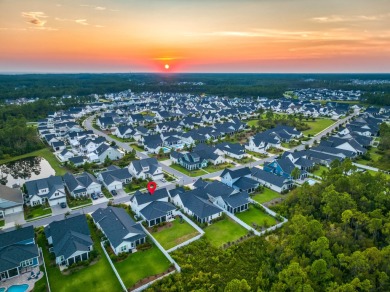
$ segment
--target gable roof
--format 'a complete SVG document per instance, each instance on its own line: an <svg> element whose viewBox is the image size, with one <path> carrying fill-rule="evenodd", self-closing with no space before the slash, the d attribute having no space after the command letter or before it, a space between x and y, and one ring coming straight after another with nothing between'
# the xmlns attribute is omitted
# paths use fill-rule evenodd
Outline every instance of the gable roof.
<svg viewBox="0 0 390 292"><path fill-rule="evenodd" d="M134 241L138 239L143 238L146 236L141 226L132 219L123 208L108 206L110 207L104 208L100 208L93 212L92 216L95 222L100 225L100 226L110 242L115 248L119 246L122 242L127 241Z"/></svg>
<svg viewBox="0 0 390 292"><path fill-rule="evenodd" d="M69 216L64 219L59 221L55 221L51 223L45 227L45 234L47 238L51 237L53 242L53 248L54 252L57 257L62 256L66 259L72 255L76 252L81 251L89 251L89 246L94 245L90 235L90 231L87 222L86 218L84 214L78 214L73 216Z"/></svg>
<svg viewBox="0 0 390 292"><path fill-rule="evenodd" d="M170 203L169 202L157 201L153 201L141 210L140 211L140 212L148 221L165 216L166 215L168 211L172 211L176 209L176 207Z"/></svg>

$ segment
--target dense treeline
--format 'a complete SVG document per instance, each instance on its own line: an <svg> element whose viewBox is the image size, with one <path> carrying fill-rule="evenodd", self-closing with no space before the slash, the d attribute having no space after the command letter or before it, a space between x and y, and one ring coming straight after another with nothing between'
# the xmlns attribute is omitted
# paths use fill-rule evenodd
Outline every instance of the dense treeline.
<svg viewBox="0 0 390 292"><path fill-rule="evenodd" d="M79 105L87 100L84 98L61 99L49 99L39 100L30 104L18 105L4 105L0 107L0 159L8 158L12 156L16 156L31 152L45 147L37 135L36 127L28 126L27 122L36 121L47 117L48 113L62 109L66 109L70 107Z"/></svg>
<svg viewBox="0 0 390 292"><path fill-rule="evenodd" d="M385 91L375 92L367 92L363 94L362 99L363 99L365 103L373 105L384 106L390 106L390 85L388 85L387 88L384 88Z"/></svg>
<svg viewBox="0 0 390 292"><path fill-rule="evenodd" d="M335 162L324 177L323 183L310 186L306 184L295 191L280 205L275 208L290 219L286 225L276 232L265 237L256 237L226 250L214 248L206 240L200 240L173 253L174 257L182 268L182 273L173 275L153 285L149 291L249 291L328 291L390 291L390 201L389 192L390 182L382 173L374 177L369 173L351 172L355 169L349 160L342 164Z"/></svg>
<svg viewBox="0 0 390 292"><path fill-rule="evenodd" d="M47 98L53 96L59 97L63 95L82 96L88 95L93 93L102 94L109 92L116 92L131 89L135 92L151 91L156 92L175 92L199 94L206 93L233 97L262 96L272 98L280 98L286 90L291 90L305 88L323 88L348 90L357 89L369 92L389 92L389 85L361 85L351 84L348 80L355 79L365 80L378 79L389 79L389 75L383 74L132 74L50 74L28 75L0 75L0 100L24 97L34 97ZM194 85L193 82L202 82L204 85ZM369 99L370 103L376 101Z"/></svg>

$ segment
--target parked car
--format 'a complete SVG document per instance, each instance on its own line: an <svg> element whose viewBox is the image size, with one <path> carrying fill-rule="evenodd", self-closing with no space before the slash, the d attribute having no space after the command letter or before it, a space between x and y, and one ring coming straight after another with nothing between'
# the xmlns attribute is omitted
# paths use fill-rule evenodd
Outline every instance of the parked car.
<svg viewBox="0 0 390 292"><path fill-rule="evenodd" d="M92 195L91 193L91 197L93 200L97 200L98 198L98 197L94 192Z"/></svg>
<svg viewBox="0 0 390 292"><path fill-rule="evenodd" d="M103 193L99 193L98 195L101 199L102 198L104 197Z"/></svg>
<svg viewBox="0 0 390 292"><path fill-rule="evenodd" d="M61 208L66 208L67 206L68 205L64 202L60 203L60 205Z"/></svg>
<svg viewBox="0 0 390 292"><path fill-rule="evenodd" d="M113 196L116 196L117 194L116 190L112 190L111 193Z"/></svg>
<svg viewBox="0 0 390 292"><path fill-rule="evenodd" d="M161 182L166 182L166 180L167 179L163 178L162 177Z"/></svg>

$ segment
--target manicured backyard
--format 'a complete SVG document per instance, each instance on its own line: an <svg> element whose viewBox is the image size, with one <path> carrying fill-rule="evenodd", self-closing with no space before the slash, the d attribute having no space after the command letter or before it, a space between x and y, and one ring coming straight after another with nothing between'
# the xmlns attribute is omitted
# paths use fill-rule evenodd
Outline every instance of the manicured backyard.
<svg viewBox="0 0 390 292"><path fill-rule="evenodd" d="M321 165L318 167L320 168L312 172L314 175L319 176L321 177L323 172L328 170L328 168L322 165Z"/></svg>
<svg viewBox="0 0 390 292"><path fill-rule="evenodd" d="M204 229L205 233L204 238L210 241L211 244L217 247L221 246L228 242L233 242L237 240L248 233L248 231L240 225L229 218L224 219L219 221L212 224Z"/></svg>
<svg viewBox="0 0 390 292"><path fill-rule="evenodd" d="M328 127L335 123L335 121L330 119L317 118L315 121L310 120L308 121L303 121L310 126L310 129L303 131L303 134L306 135L315 135L323 130Z"/></svg>
<svg viewBox="0 0 390 292"><path fill-rule="evenodd" d="M194 170L190 171L186 169L180 165L176 164L171 164L170 167L185 174L186 175L193 177L199 176L207 174L206 172L201 169ZM214 169L213 173L215 171Z"/></svg>
<svg viewBox="0 0 390 292"><path fill-rule="evenodd" d="M166 271L169 268L171 264L161 251L153 244L153 247L147 250L143 251L139 251L130 255L124 260L114 264L123 281L126 287L131 287L139 281L147 277L162 273ZM114 291L112 288L106 291ZM119 292L120 290L114 290Z"/></svg>
<svg viewBox="0 0 390 292"><path fill-rule="evenodd" d="M160 231L154 232L152 234L155 239L167 250L176 246L181 243L186 241L200 234L189 224L184 220L181 224L179 219L175 219L174 221L167 223L171 226L166 225L165 228Z"/></svg>
<svg viewBox="0 0 390 292"><path fill-rule="evenodd" d="M263 211L259 209L255 208L256 207L252 204L249 205L249 210L236 214L236 218L237 217L252 227L253 227L253 223L259 226L268 227L276 224L276 222L275 218L274 218Z"/></svg>
<svg viewBox="0 0 390 292"><path fill-rule="evenodd" d="M265 190L261 193L255 193L252 199L261 204L264 203L268 202L274 199L282 197L282 195L270 189L266 188L263 189Z"/></svg>
<svg viewBox="0 0 390 292"><path fill-rule="evenodd" d="M38 243L42 248L48 274L51 291L103 291L101 292L110 291L122 291L121 287L107 259L103 253L102 249L96 234L90 224L91 236L94 242L94 249L98 251L99 255L96 263L73 272L73 273L66 275L62 274L57 266L52 266L46 241L43 234L39 234L38 239Z"/></svg>

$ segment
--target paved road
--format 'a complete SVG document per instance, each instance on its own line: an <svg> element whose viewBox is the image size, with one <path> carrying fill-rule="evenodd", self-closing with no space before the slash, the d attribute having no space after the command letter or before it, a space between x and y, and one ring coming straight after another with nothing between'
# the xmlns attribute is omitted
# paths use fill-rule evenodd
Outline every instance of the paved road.
<svg viewBox="0 0 390 292"><path fill-rule="evenodd" d="M133 150L128 143L120 142L110 137L104 133L92 127L93 116L84 121L84 125L86 129L91 130L96 134L104 137L110 141L115 141L117 145L127 151L131 151ZM356 115L358 114L356 113L341 120L340 120L311 139L305 144L309 145L313 145L314 141L320 141L321 138L334 130L338 126L348 121ZM198 178L190 177L161 163L159 163L164 170L180 178L179 185L185 185L193 183ZM35 227L44 226L54 221L63 219L65 214L59 214L23 224L23 226L33 226ZM89 206L76 210L71 211L72 214L79 213L89 213L93 212L99 208L105 208L108 202L98 204ZM252 162L234 167L231 169L239 169L245 167L251 167L262 164L265 162L273 161L274 157L269 157ZM132 196L125 196L127 197L116 198L112 201L116 204L128 202ZM211 178L219 176L222 172L221 171L207 174L200 176L203 178ZM289 150L291 151L300 150L305 150L305 145L300 145ZM174 189L176 183L171 183L163 186L169 190ZM148 158L148 156L144 153L137 151L137 156L141 158ZM13 228L8 228L9 231L15 228Z"/></svg>
<svg viewBox="0 0 390 292"><path fill-rule="evenodd" d="M346 117L336 122L316 135L308 141L303 145L296 146L290 149L292 152L296 150L299 151L305 149L306 145L312 146L315 141L320 142L321 138L331 132L339 126L351 120L354 116L358 115L358 111L352 115ZM94 117L92 116L84 121L84 125L88 130L92 130L96 135L104 136L107 140L111 141L115 141L117 145L128 151L132 150L128 143L119 142L100 131L92 127L92 121ZM190 177L166 165L159 163L163 170L174 175L179 178L180 178L179 183L181 185L185 185L193 183L193 181L199 178ZM263 159L233 167L233 170L242 168L247 167L253 167L259 165L272 161L276 157L268 157ZM223 171L219 171L200 176L203 178L211 178L219 176ZM137 156L141 158L147 158L148 156L144 153L137 151Z"/></svg>

